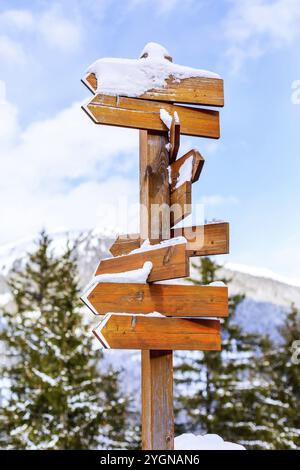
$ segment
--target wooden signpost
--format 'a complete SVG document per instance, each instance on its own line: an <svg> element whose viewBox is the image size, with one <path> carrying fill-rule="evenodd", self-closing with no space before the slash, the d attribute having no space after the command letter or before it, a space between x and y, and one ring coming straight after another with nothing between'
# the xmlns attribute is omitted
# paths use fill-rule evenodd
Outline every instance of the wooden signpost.
<svg viewBox="0 0 300 470"><path fill-rule="evenodd" d="M200 226L173 228L191 212L192 184L199 179L204 163L202 155L194 149L179 157L180 135L219 138L219 113L214 110L194 107L190 105L215 106L224 106L223 81L218 78L198 75L180 78L171 75L166 77L164 85L152 86L138 96L105 94L101 88L101 76L90 72L81 80L95 95L83 108L95 123L140 129L140 233L118 237L110 249L113 257L100 261L91 285L81 298L95 314L104 316L94 333L104 348L137 349L142 350L142 449L173 449L174 441L173 406L173 350L221 350L220 324L219 319L228 316L228 292L225 286L204 286L168 281L189 276L189 257L229 253L229 227L227 223L213 223ZM143 283L119 278L117 282L109 281L122 273L134 273L142 269L146 262L152 266ZM157 66L151 60L151 53L145 52L140 60L148 66ZM161 65L172 59L166 54L162 59ZM157 213L152 209L156 207L161 208ZM162 118L165 114L169 117L168 121ZM146 239L150 247L143 244Z"/></svg>

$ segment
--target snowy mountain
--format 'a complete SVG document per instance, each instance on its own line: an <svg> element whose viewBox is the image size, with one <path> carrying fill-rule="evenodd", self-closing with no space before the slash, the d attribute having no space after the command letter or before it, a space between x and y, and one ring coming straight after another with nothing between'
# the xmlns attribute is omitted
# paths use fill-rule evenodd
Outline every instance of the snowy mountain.
<svg viewBox="0 0 300 470"><path fill-rule="evenodd" d="M279 337L277 328L281 325L290 306L293 302L300 309L300 286L290 285L273 277L264 277L259 270L257 274L253 269L242 266L227 264L220 271L220 277L230 279L229 288L230 294L241 293L247 296L239 307L237 314L237 322L243 326L249 332L269 333L276 341ZM76 247L78 259L80 282L83 287L91 278L100 259L109 256L109 248L115 237L112 232L94 231L59 233L52 236L54 249L57 253L61 252L66 244L66 240L77 241ZM7 277L14 263L23 263L26 254L34 249L34 242L30 240L24 240L19 243L0 247L0 304L7 304L11 300L6 283ZM130 387L137 389L139 381L139 351L121 351L107 350L104 354L108 364L112 362L116 366L124 367L133 379ZM87 308L82 307L86 317L94 326L99 320ZM197 269L191 267L191 275L194 279L198 277ZM197 265L197 257L192 261Z"/></svg>

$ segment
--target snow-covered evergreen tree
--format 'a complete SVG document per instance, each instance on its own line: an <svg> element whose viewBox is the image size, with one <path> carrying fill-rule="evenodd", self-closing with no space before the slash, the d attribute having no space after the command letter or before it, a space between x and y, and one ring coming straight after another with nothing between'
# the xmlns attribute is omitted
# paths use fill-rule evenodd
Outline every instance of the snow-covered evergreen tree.
<svg viewBox="0 0 300 470"><path fill-rule="evenodd" d="M261 402L261 412L265 415L267 420L270 420L270 404L276 405L276 412L274 416L271 415L271 420L274 421L273 444L273 449L300 449L300 413L299 409L300 395L300 320L299 312L293 305L290 311L286 318L285 323L279 330L282 341L277 345L270 344L266 347L263 360L259 365L260 372L263 379L269 392L268 396Z"/></svg>
<svg viewBox="0 0 300 470"><path fill-rule="evenodd" d="M202 433L216 433L221 435L224 439L245 445L249 449L259 449L274 448L275 435L281 434L278 428L277 417L280 404L271 399L270 386L263 376L260 367L264 351L270 347L268 339L254 335L246 334L234 320L236 309L243 298L240 294L229 297L229 318L222 321L222 352L199 352L191 353L178 364L175 376L179 397L177 404L177 428L179 432L190 431ZM208 258L202 258L200 266L200 275L201 281L196 283L206 284L218 280L226 281L227 285L230 280L218 279L217 275L219 266Z"/></svg>
<svg viewBox="0 0 300 470"><path fill-rule="evenodd" d="M80 306L76 263L72 247L68 246L60 258L53 253L49 237L43 232L39 238L36 252L29 255L26 264L15 266L9 281L9 286L14 298L15 307L12 311L5 310L2 315L4 327L0 333L0 339L3 343L5 359L1 361L1 376L5 378L9 388L0 411L0 444L1 448L20 449L66 449L117 448L128 447L127 440L132 441L134 437L128 428L126 411L127 407L127 400L119 390L118 373L112 370L99 373L99 367L102 355L101 350L93 347L91 328L83 322Z"/></svg>

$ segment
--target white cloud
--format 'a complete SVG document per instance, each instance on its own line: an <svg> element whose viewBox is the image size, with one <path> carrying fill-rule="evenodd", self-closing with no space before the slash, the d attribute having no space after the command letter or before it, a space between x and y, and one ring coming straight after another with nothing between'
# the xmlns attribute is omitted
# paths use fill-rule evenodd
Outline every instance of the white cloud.
<svg viewBox="0 0 300 470"><path fill-rule="evenodd" d="M16 133L18 130L18 113L17 108L6 100L6 84L0 79L0 123L1 121L0 130L0 143L1 147L0 152L7 148L11 143L14 138Z"/></svg>
<svg viewBox="0 0 300 470"><path fill-rule="evenodd" d="M33 16L31 12L27 10L22 10L13 9L4 11L0 15L0 24L2 27L17 28L20 30L31 30L34 24L34 20Z"/></svg>
<svg viewBox="0 0 300 470"><path fill-rule="evenodd" d="M231 59L234 70L238 70L247 59L260 57L272 49L286 46L292 43L299 37L300 31L300 4L299 0L277 0L273 1L265 0L229 0L231 7L224 23L225 32L225 36L228 41L228 47L227 54Z"/></svg>
<svg viewBox="0 0 300 470"><path fill-rule="evenodd" d="M26 56L24 42L26 45L26 39L30 36L37 35L34 39L51 47L55 47L60 52L72 52L77 50L80 45L82 37L82 31L79 17L75 18L77 19L66 17L62 9L57 3L45 10L33 13L29 10L23 9L9 9L0 13L0 29L3 33L0 37L0 59L17 63L22 63L26 62Z"/></svg>
<svg viewBox="0 0 300 470"><path fill-rule="evenodd" d="M212 155L216 154L220 147L220 145L222 145L220 141L214 140L210 140L212 141L205 142L204 145L204 153L203 151L204 156L207 155Z"/></svg>
<svg viewBox="0 0 300 470"><path fill-rule="evenodd" d="M19 64L23 64L26 60L26 55L20 43L11 39L7 36L5 35L1 35L0 38L0 57L1 61L6 61L15 63Z"/></svg>
<svg viewBox="0 0 300 470"><path fill-rule="evenodd" d="M127 195L129 203L138 199L138 181L133 179L128 170L136 166L136 177L138 170L138 135L136 131L95 125L80 108L80 104L76 103L49 119L32 123L21 131L18 124L16 108L5 99L2 84L2 97L0 111L0 118L5 115L6 126L1 129L0 140L0 158L1 174L0 185L1 243L33 235L43 226L52 231L59 230L121 224L124 210L118 206L124 202ZM136 220L136 214L132 214L132 220Z"/></svg>
<svg viewBox="0 0 300 470"><path fill-rule="evenodd" d="M62 15L57 8L53 8L40 15L38 19L37 28L46 42L51 46L56 47L68 52L74 50L79 46L81 39L81 30L80 26Z"/></svg>
<svg viewBox="0 0 300 470"><path fill-rule="evenodd" d="M159 14L167 14L172 12L176 9L182 8L184 6L188 6L192 4L195 0L130 0L129 3L129 8L132 9L142 4L146 4L151 5L152 9L153 7L153 12Z"/></svg>

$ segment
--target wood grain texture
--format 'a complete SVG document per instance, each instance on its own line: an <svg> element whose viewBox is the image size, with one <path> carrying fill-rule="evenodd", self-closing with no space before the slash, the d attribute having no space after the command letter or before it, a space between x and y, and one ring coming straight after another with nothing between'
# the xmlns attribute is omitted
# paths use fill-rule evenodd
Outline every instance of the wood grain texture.
<svg viewBox="0 0 300 470"><path fill-rule="evenodd" d="M220 332L220 322L217 320L207 320L172 318L162 318L139 316L126 316L110 315L108 319L106 317L94 331L95 336L101 341L102 334L108 346L113 349L139 349L144 350L151 349L155 350L159 349L174 350L220 350L221 345Z"/></svg>
<svg viewBox="0 0 300 470"><path fill-rule="evenodd" d="M136 269L142 268L146 261L152 261L153 267L147 280L148 282L185 277L189 276L189 259L186 252L186 243L179 244L157 249L115 258L101 260L99 265L96 271L96 275L101 274L124 272Z"/></svg>
<svg viewBox="0 0 300 470"><path fill-rule="evenodd" d="M175 189L182 165L189 159L192 158L192 166L191 183L195 183L199 178L204 165L204 159L200 153L196 149L192 149L173 163L170 165L171 175L171 181L170 188L172 193Z"/></svg>
<svg viewBox="0 0 300 470"><path fill-rule="evenodd" d="M110 253L114 256L122 256L128 254L133 250L139 248L141 245L141 241L140 234L129 234L127 235L119 235L113 243L109 249Z"/></svg>
<svg viewBox="0 0 300 470"><path fill-rule="evenodd" d="M180 121L176 118L176 114L172 116L172 121L170 129L170 144L171 148L169 153L170 157L169 162L170 160L170 163L175 161L176 160L180 145L180 134L181 130Z"/></svg>
<svg viewBox="0 0 300 470"><path fill-rule="evenodd" d="M223 222L221 223L214 223L196 226L171 229L171 237L184 236L188 242L186 247L188 256L203 256L223 254L229 253L229 223ZM139 248L141 243L139 234L120 235L109 249L114 256L118 256L127 254L134 249Z"/></svg>
<svg viewBox="0 0 300 470"><path fill-rule="evenodd" d="M181 221L186 217L191 214L192 209L191 190L192 192L191 185L191 181L184 183L179 187L172 192L170 198L170 223L171 227L172 227Z"/></svg>
<svg viewBox="0 0 300 470"><path fill-rule="evenodd" d="M229 223L223 222L221 223L213 223L200 226L185 227L181 228L171 229L171 237L184 236L188 242L186 248L189 256L205 256L223 254L229 254Z"/></svg>
<svg viewBox="0 0 300 470"><path fill-rule="evenodd" d="M173 386L173 352L169 350L143 350L141 355L142 411L142 445L144 450L172 450L174 446ZM152 244L162 240L170 238L170 217L169 210L163 209L159 215L151 210L155 205L160 205L168 209L169 205L169 174L168 170L169 158L166 148L168 140L168 132L161 133L150 131L140 131L140 153L139 157L140 167L140 240L149 239Z"/></svg>
<svg viewBox="0 0 300 470"><path fill-rule="evenodd" d="M168 137L167 132L163 133L152 131L140 131L140 167L139 171L140 177L140 235L142 240L149 239L152 244L158 243L163 239L170 239L170 221L169 206L170 202L169 195L169 175L168 171L169 157L166 148L168 141Z"/></svg>
<svg viewBox="0 0 300 470"><path fill-rule="evenodd" d="M209 316L220 317L228 317L228 292L227 287L201 286L192 285L150 284L132 284L102 283L97 285L88 296L88 300L94 308L99 314L114 313L132 313L136 314L140 313L146 314L154 312L158 312L166 316L199 317L205 317Z"/></svg>
<svg viewBox="0 0 300 470"><path fill-rule="evenodd" d="M172 350L142 350L141 359L141 387L142 417L142 446L143 450L172 450L174 447L174 427L173 404L173 354Z"/></svg>
<svg viewBox="0 0 300 470"><path fill-rule="evenodd" d="M139 97L139 99L154 100L180 103L185 104L191 104L209 106L224 107L224 85L222 79L199 77L193 77L184 79L179 82L170 77L170 78L166 80L166 86L161 88L156 88L148 91ZM95 74L89 74L81 81L87 86L91 92L96 93L97 87L97 80Z"/></svg>
<svg viewBox="0 0 300 470"><path fill-rule="evenodd" d="M82 107L95 123L109 125L148 130L164 131L168 130L160 118L160 109L164 109L172 116L176 111L179 117L182 135L186 135L218 139L220 136L219 119L219 115L218 111L184 106L178 106L162 102L148 101L135 98L119 97L97 94L90 102Z"/></svg>

